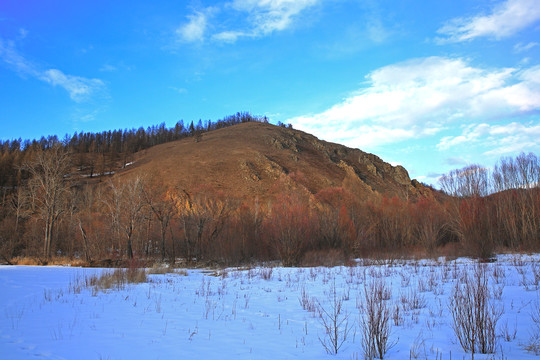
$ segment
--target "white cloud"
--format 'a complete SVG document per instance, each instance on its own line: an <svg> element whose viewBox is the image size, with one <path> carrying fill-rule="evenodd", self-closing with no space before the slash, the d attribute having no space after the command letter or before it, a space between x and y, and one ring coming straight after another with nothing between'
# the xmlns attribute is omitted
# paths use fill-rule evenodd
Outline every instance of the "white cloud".
<svg viewBox="0 0 540 360"><path fill-rule="evenodd" d="M384 27L382 22L379 17L373 17L368 21L367 26L367 32L369 39L375 43L383 43L390 35L388 30Z"/></svg>
<svg viewBox="0 0 540 360"><path fill-rule="evenodd" d="M169 86L169 90L170 89L179 94L185 94L189 91L185 88L181 88L172 86Z"/></svg>
<svg viewBox="0 0 540 360"><path fill-rule="evenodd" d="M208 25L208 12L197 12L188 16L189 21L177 28L176 33L178 37L181 41L188 42L199 42L204 40L205 33Z"/></svg>
<svg viewBox="0 0 540 360"><path fill-rule="evenodd" d="M104 92L105 84L100 79L90 79L78 76L68 75L57 69L52 69L42 70L36 65L26 59L16 51L14 43L0 39L0 59L1 59L23 77L30 76L55 86L59 86L65 89L69 94L71 99L77 102L89 100L93 95Z"/></svg>
<svg viewBox="0 0 540 360"><path fill-rule="evenodd" d="M216 40L225 42L229 43L233 43L237 41L239 37L247 37L251 36L251 34L239 31L224 31L213 35L212 38Z"/></svg>
<svg viewBox="0 0 540 360"><path fill-rule="evenodd" d="M530 42L526 44L525 44L521 42L517 44L514 47L515 52L519 53L528 51L529 50L539 45L540 45L538 42Z"/></svg>
<svg viewBox="0 0 540 360"><path fill-rule="evenodd" d="M304 10L317 4L320 0L235 0L231 3L231 7L236 10L247 13L249 22L253 25L252 35L256 36L269 34L275 31L281 31L286 29L291 26L293 22L293 18Z"/></svg>
<svg viewBox="0 0 540 360"><path fill-rule="evenodd" d="M522 70L504 68L500 69L484 69L471 66L466 60L440 57L432 57L411 60L377 69L368 75L365 87L352 94L339 103L320 113L300 116L288 120L294 127L314 134L328 140L343 143L349 146L371 149L381 145L396 143L404 140L423 138L433 136L457 124L483 121L524 114L540 109L540 66ZM446 139L442 147L466 141L466 138L458 138ZM463 137L475 135L464 133Z"/></svg>
<svg viewBox="0 0 540 360"><path fill-rule="evenodd" d="M513 35L540 20L540 0L508 0L495 6L490 14L486 15L482 15L466 18L456 18L450 21L438 30L438 33L446 37L439 41L459 42L471 40L480 37L491 37L497 39L505 38Z"/></svg>
<svg viewBox="0 0 540 360"><path fill-rule="evenodd" d="M436 148L443 151L465 144L469 146L474 145L478 145L490 149L484 152L484 155L498 155L540 149L540 144L537 142L540 137L540 123L534 124L535 123L524 124L516 122L512 122L508 124L496 125L492 125L484 123L468 125L463 131L461 135L455 136L449 136L442 138Z"/></svg>
<svg viewBox="0 0 540 360"><path fill-rule="evenodd" d="M20 28L19 30L19 34L18 38L21 39L22 39L26 38L28 34L28 30L27 30L24 28Z"/></svg>
<svg viewBox="0 0 540 360"><path fill-rule="evenodd" d="M237 26L231 29L227 25L224 30L217 31L210 36L213 40L232 43L243 37L248 38L253 38L270 35L270 34L288 29L294 25L296 19L300 13L322 1L323 0L234 0L224 4L222 7L207 8L202 11L198 11L188 16L188 22L180 26L176 31L178 38L184 42L199 42L204 41L210 28L209 20L212 14L219 11L227 11L230 19L238 19L238 21L230 21Z"/></svg>
<svg viewBox="0 0 540 360"><path fill-rule="evenodd" d="M106 72L114 72L118 70L119 69L115 66L110 64L104 64L99 70L99 71Z"/></svg>
<svg viewBox="0 0 540 360"><path fill-rule="evenodd" d="M4 62L10 66L21 75L24 76L28 75L37 77L38 73L32 64L23 57L15 50L15 46L13 42L4 40L0 38L0 57Z"/></svg>
<svg viewBox="0 0 540 360"><path fill-rule="evenodd" d="M56 69L50 69L42 72L38 78L55 86L59 86L65 89L69 94L72 100L79 102L87 100L98 91L104 87L104 83L98 79L89 79L77 76L67 75L61 71Z"/></svg>

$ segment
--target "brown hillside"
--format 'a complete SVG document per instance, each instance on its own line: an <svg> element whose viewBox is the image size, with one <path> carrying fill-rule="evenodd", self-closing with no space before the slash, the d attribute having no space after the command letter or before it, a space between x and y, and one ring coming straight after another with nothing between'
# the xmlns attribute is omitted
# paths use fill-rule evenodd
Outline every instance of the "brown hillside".
<svg viewBox="0 0 540 360"><path fill-rule="evenodd" d="M374 155L333 143L322 141L311 135L300 131L281 127L265 123L249 122L205 133L197 143L193 137L156 146L137 154L135 164L120 173L120 176L140 174L161 179L166 185L175 186L188 190L204 185L223 192L233 198L246 199L258 197L262 199L274 196L284 188L278 184L286 184L291 187L303 187L313 194L328 187L343 187L360 197L370 197L377 193L401 198L412 197L431 192L416 181L411 181L406 170L400 166L392 166Z"/></svg>

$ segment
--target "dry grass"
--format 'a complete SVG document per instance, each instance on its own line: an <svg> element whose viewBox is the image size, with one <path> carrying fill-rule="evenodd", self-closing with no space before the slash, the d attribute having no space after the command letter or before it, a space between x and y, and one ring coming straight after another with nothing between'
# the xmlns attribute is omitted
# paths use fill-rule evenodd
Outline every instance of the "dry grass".
<svg viewBox="0 0 540 360"><path fill-rule="evenodd" d="M369 171L368 164L373 164L380 170L385 168L382 160L369 154L340 145L324 142L306 133L269 124L252 122L220 129L203 134L201 141L196 142L191 137L176 141L155 146L138 154L134 165L118 173L121 176L131 176L137 173L153 174L169 183L165 185L176 186L180 183L185 189L198 189L202 183L212 189L223 191L229 198L251 200L257 196L262 203L267 199L272 198L284 189L275 186L276 181L283 175L293 172L304 176L289 178L291 187L304 187L312 193L316 193L332 184L342 184L355 195L364 198L372 196L371 188L380 193L401 194L403 190L397 183L383 180L395 175L389 172L380 176ZM219 152L215 149L226 149Z"/></svg>
<svg viewBox="0 0 540 360"><path fill-rule="evenodd" d="M62 266L83 267L89 265L85 260L67 257L53 257L49 260L45 260L40 258L32 257L16 257L11 259L10 260L11 264L16 265L41 266L41 265Z"/></svg>
<svg viewBox="0 0 540 360"><path fill-rule="evenodd" d="M346 262L345 260L346 258L341 250L333 249L326 250L322 250L310 251L305 254L300 265L310 267L322 266L331 267L342 265Z"/></svg>
<svg viewBox="0 0 540 360"><path fill-rule="evenodd" d="M27 257L17 257L10 260L10 262L14 265L42 265L42 263L35 258Z"/></svg>
<svg viewBox="0 0 540 360"><path fill-rule="evenodd" d="M147 273L150 274L161 274L174 273L175 271L175 269L166 264L156 263L153 266L147 270Z"/></svg>
<svg viewBox="0 0 540 360"><path fill-rule="evenodd" d="M143 283L148 281L146 270L141 268L129 268L127 269L116 269L111 272L105 272L98 276L97 275L91 276L86 279L86 287L93 287L93 293L95 294L100 291L113 290L121 290L128 284L132 284Z"/></svg>

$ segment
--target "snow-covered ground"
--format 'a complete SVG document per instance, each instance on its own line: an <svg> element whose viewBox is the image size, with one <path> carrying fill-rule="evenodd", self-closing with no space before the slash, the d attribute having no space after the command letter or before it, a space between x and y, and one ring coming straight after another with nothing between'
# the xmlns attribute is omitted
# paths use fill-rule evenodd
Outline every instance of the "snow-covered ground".
<svg viewBox="0 0 540 360"><path fill-rule="evenodd" d="M464 271L473 272L473 260L459 259L455 261L397 261L381 264L358 261L357 266L328 268L267 268L212 270L188 270L187 275L176 273L149 275L149 282L129 285L119 290L97 291L81 285L89 276L112 270L57 267L0 266L0 359L28 359L38 357L56 359L363 359L361 321L365 284L381 280L391 289L390 299L386 301L391 310L390 348L385 357L389 359L469 359L470 355L464 352L454 334L449 299L460 273ZM497 349L495 354L474 356L478 359L534 359L535 354L526 350L532 336L540 331L531 316L539 306L540 256L502 255L493 263L486 264L494 303L503 313L497 325ZM319 306L327 310L331 309L333 284L339 297L343 302L342 318L347 319L349 334L336 356L328 354L320 341L327 338L318 312L309 311L310 306ZM411 309L410 301L414 296L417 301L417 309Z"/></svg>

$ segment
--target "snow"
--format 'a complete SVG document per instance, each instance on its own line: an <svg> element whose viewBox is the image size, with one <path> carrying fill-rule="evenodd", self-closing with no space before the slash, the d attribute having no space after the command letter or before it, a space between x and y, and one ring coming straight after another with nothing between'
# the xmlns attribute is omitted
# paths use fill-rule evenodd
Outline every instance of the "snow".
<svg viewBox="0 0 540 360"><path fill-rule="evenodd" d="M98 291L82 285L87 277L113 270L62 267L0 266L0 359L28 359L36 356L52 359L180 359L185 358L220 359L363 359L358 307L364 300L364 285L381 278L391 289L390 307L400 306L402 297L413 294L425 302L425 307L413 310L402 309L402 320L397 326L391 320L390 347L385 359L409 359L414 352L421 358L455 359L470 358L462 349L453 332L449 300L460 271L473 272L474 260L461 258L453 261L439 260L375 262L360 260L353 267L279 268L258 267L249 269L187 270L187 275L173 273L149 275L149 282L129 285L121 290ZM497 353L487 355L475 354L476 359L535 359L536 355L524 349L532 335L539 332L530 314L540 303L538 287L540 278L539 255L500 255L495 262L487 264L491 291L503 293L493 298L495 305L505 309L498 323ZM318 338L325 339L324 329L318 316L301 306L302 292L309 301L314 298L326 309L330 308L331 290L334 283L338 295L344 296L343 305L351 331L337 355L328 355ZM505 331L510 339L502 338Z"/></svg>

